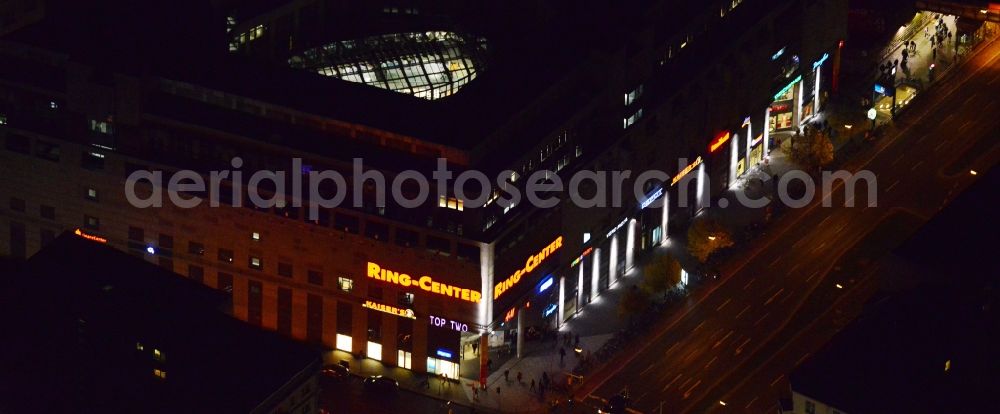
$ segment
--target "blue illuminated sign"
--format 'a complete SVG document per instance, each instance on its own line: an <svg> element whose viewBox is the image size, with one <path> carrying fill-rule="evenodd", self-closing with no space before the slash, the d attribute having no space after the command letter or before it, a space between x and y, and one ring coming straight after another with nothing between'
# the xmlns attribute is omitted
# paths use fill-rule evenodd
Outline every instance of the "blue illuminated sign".
<svg viewBox="0 0 1000 414"><path fill-rule="evenodd" d="M884 94L885 92L885 87L879 84L875 84L874 87L874 91L877 93Z"/></svg>
<svg viewBox="0 0 1000 414"><path fill-rule="evenodd" d="M647 195L645 200L640 203L640 210L646 208L661 197L662 197L663 193L663 187L659 187L652 192L652 193Z"/></svg>
<svg viewBox="0 0 1000 414"><path fill-rule="evenodd" d="M774 96L774 100L776 101L790 89L796 84L794 83L801 81L801 75L799 75L777 93Z"/></svg>
<svg viewBox="0 0 1000 414"><path fill-rule="evenodd" d="M548 276L547 278L542 281L538 288L538 293L542 293L543 292L553 285L554 281L554 280L552 276Z"/></svg>
<svg viewBox="0 0 1000 414"><path fill-rule="evenodd" d="M453 356L452 352L449 351L444 349L440 349L436 350L436 355L437 355L444 358L451 359Z"/></svg>
<svg viewBox="0 0 1000 414"><path fill-rule="evenodd" d="M547 317L549 316L556 311L558 305L554 304L549 304L544 310L542 315L543 317Z"/></svg>
<svg viewBox="0 0 1000 414"><path fill-rule="evenodd" d="M771 59L772 61L776 60L785 53L786 48L784 47L782 48L772 55Z"/></svg>
<svg viewBox="0 0 1000 414"><path fill-rule="evenodd" d="M814 70L820 66L829 58L829 54L828 53L824 53L824 55L817 61L813 63L813 68Z"/></svg>

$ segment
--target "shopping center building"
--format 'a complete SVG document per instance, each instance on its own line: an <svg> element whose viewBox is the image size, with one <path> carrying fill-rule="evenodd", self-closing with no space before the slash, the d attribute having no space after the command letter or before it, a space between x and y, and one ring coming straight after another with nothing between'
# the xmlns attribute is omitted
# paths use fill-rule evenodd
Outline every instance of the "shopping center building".
<svg viewBox="0 0 1000 414"><path fill-rule="evenodd" d="M0 240L0 254L26 258L65 230L106 243L232 295L232 313L250 324L415 371L479 379L483 370L459 369L462 359L478 358L484 368L487 353L472 354L470 345L514 347L528 326L556 328L614 285L641 253L664 242L677 223L697 213L705 198L717 196L766 158L774 135L797 129L816 112L835 75L846 18L846 1L729 0L708 2L641 1L628 7L594 2L555 4L521 1L496 4L410 1L405 6L313 0L181 3L159 10L112 1L96 12L74 2L56 2L0 40L0 172L0 209L6 228ZM322 196L344 195L341 207L319 209L315 217L290 189L317 171L334 170L349 179L379 170L389 182L408 169L430 176L442 157L455 173L472 170L506 178L502 187L464 197L431 183L429 202L409 209L389 195L381 204L379 179L343 191L320 184ZM621 200L584 207L570 203L565 194L554 208L500 202L537 172L566 181L576 172L629 170ZM231 171L217 192L196 189L169 196L218 198L222 206L139 208L125 199L126 178L136 171L161 170L165 178L187 168L210 178L210 171ZM257 170L287 171L288 199L265 209L253 206L246 180ZM642 171L655 169L670 175L639 184L641 198L630 191ZM465 208L469 198L484 197L484 207ZM411 199L423 189L403 185L402 194ZM136 186L144 198L155 190L144 182ZM278 186L264 181L261 192L273 195ZM600 190L584 182L580 192L591 195ZM354 171L353 159L363 158L365 171Z"/></svg>

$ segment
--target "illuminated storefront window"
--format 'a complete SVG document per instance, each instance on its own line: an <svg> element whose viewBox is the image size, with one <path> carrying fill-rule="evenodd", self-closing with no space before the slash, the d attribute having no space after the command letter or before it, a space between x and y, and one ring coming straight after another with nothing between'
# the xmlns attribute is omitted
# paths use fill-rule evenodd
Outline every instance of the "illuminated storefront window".
<svg viewBox="0 0 1000 414"><path fill-rule="evenodd" d="M306 51L288 60L291 67L315 71L321 75L337 77L347 81L360 83L432 100L452 95L475 78L486 66L486 39L451 32L430 31L387 34L360 39L333 42Z"/></svg>
<svg viewBox="0 0 1000 414"><path fill-rule="evenodd" d="M448 378L458 378L459 370L459 364L439 358L428 357L427 362L427 372L430 373L445 376Z"/></svg>
<svg viewBox="0 0 1000 414"><path fill-rule="evenodd" d="M351 353L353 351L352 347L353 341L351 336L340 334L336 334L336 343L335 345L336 349L344 351Z"/></svg>
<svg viewBox="0 0 1000 414"><path fill-rule="evenodd" d="M400 368L411 369L412 363L411 358L412 360L412 354L409 352L401 350L397 350L397 364Z"/></svg>
<svg viewBox="0 0 1000 414"><path fill-rule="evenodd" d="M378 361L382 361L382 345L379 343L371 341L367 341L367 348L366 353L367 357Z"/></svg>

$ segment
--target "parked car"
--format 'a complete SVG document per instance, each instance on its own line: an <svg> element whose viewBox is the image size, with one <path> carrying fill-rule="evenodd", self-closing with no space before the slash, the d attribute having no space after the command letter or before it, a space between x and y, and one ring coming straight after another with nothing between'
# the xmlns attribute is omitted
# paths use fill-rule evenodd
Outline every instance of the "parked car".
<svg viewBox="0 0 1000 414"><path fill-rule="evenodd" d="M609 399L602 408L598 410L598 414L625 414L627 408L629 404L629 400L626 396L619 394Z"/></svg>
<svg viewBox="0 0 1000 414"><path fill-rule="evenodd" d="M364 387L368 390L394 393L398 390L399 386L397 381L391 378L380 375L376 375L374 376L370 376L364 379Z"/></svg>
<svg viewBox="0 0 1000 414"><path fill-rule="evenodd" d="M350 374L350 369L340 364L327 364L321 369L321 373L324 378L334 380L340 381L348 379Z"/></svg>

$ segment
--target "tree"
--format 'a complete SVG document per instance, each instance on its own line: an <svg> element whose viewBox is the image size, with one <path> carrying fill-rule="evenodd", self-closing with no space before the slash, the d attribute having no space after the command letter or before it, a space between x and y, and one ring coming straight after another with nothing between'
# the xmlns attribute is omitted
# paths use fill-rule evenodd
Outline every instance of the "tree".
<svg viewBox="0 0 1000 414"><path fill-rule="evenodd" d="M664 293L680 282L681 274L681 266L674 258L668 255L662 255L654 259L648 264L645 267L643 275L643 288L647 290L650 294L655 294Z"/></svg>
<svg viewBox="0 0 1000 414"><path fill-rule="evenodd" d="M635 285L632 285L623 295L618 305L619 315L623 317L631 317L642 313L650 304L650 300L648 295L644 290L640 289Z"/></svg>
<svg viewBox="0 0 1000 414"><path fill-rule="evenodd" d="M828 134L817 128L809 128L805 134L792 141L786 152L793 162L798 164L807 170L814 170L827 165L834 160L834 150L832 142Z"/></svg>
<svg viewBox="0 0 1000 414"><path fill-rule="evenodd" d="M709 256L717 250L732 246L734 244L731 233L727 228L714 219L708 218L703 218L694 222L690 227L688 231L688 251L702 263L706 262Z"/></svg>

